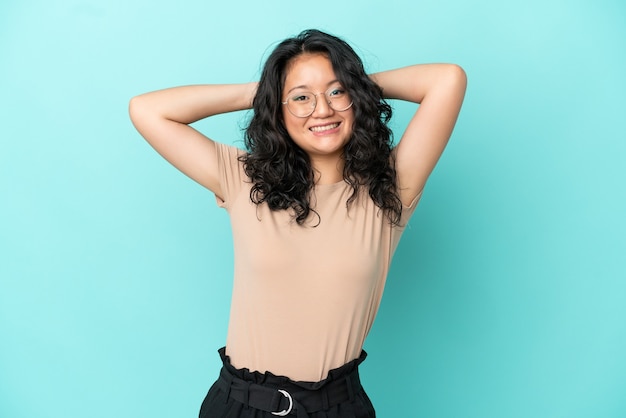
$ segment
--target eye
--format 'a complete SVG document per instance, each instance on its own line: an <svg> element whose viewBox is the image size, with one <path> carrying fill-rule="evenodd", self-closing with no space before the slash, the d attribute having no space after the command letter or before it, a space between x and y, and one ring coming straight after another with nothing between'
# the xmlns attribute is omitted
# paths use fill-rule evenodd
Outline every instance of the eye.
<svg viewBox="0 0 626 418"><path fill-rule="evenodd" d="M345 94L346 94L345 90L343 88L337 87L338 88L333 88L327 93L328 97L340 97Z"/></svg>
<svg viewBox="0 0 626 418"><path fill-rule="evenodd" d="M311 100L312 94L306 93L299 93L301 94L297 94L291 97L291 101L296 102L306 102Z"/></svg>

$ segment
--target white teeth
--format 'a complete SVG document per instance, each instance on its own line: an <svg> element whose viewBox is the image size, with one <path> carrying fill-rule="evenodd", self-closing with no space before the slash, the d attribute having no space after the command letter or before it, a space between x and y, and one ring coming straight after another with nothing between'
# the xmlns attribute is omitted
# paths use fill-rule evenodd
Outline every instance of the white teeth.
<svg viewBox="0 0 626 418"><path fill-rule="evenodd" d="M311 127L310 130L314 132L322 132L328 130L334 129L339 126L339 123L335 123L331 124L323 126L319 126Z"/></svg>

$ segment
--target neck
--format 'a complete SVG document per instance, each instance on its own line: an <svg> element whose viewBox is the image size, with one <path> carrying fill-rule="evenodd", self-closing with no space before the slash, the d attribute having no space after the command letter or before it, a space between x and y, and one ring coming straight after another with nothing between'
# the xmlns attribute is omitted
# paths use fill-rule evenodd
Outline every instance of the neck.
<svg viewBox="0 0 626 418"><path fill-rule="evenodd" d="M312 163L315 179L314 178L315 184L320 185L339 183L343 178L344 161L342 157L338 160L330 161L329 160L317 161L312 161Z"/></svg>

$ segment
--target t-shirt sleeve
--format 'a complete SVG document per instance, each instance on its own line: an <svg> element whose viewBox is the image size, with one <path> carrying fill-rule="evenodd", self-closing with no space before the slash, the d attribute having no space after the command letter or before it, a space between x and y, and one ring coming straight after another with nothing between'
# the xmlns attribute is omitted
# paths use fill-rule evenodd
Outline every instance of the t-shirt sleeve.
<svg viewBox="0 0 626 418"><path fill-rule="evenodd" d="M414 212L423 194L423 190L418 193L418 194L408 206L403 204L402 207L401 220L400 225L405 226Z"/></svg>
<svg viewBox="0 0 626 418"><path fill-rule="evenodd" d="M219 180L221 192L221 196L215 195L218 206L223 208L228 209L232 201L242 190L245 177L242 164L237 158L244 152L236 147L220 143L216 143L217 155L217 162L219 173Z"/></svg>
<svg viewBox="0 0 626 418"><path fill-rule="evenodd" d="M413 200L408 206L402 205L401 219L399 224L391 228L391 241L390 254L394 253L396 249L401 237L406 229L410 227L409 224L410 219L414 212L422 196L423 189Z"/></svg>

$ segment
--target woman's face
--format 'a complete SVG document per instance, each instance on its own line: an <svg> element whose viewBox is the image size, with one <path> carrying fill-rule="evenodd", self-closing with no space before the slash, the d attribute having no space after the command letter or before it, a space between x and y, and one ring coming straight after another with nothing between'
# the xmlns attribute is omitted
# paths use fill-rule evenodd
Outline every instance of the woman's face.
<svg viewBox="0 0 626 418"><path fill-rule="evenodd" d="M282 113L285 126L292 140L310 156L312 162L340 158L344 147L351 137L354 119L354 115L350 98L341 98L342 94L347 95L342 86L337 79L330 60L323 54L303 54L296 57L287 65L286 74L282 97L282 101L291 103L282 105ZM295 109L299 106L305 106L301 103L307 97L315 100L316 104L310 115L305 117L297 117L291 109ZM342 110L346 107L344 103L350 103L347 109ZM331 108L329 101L333 103Z"/></svg>

